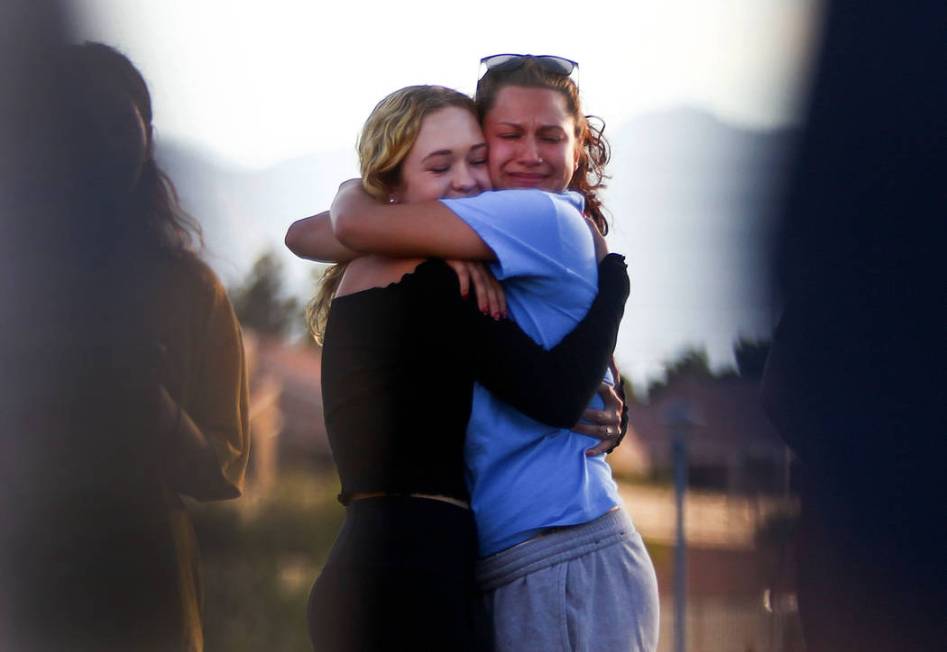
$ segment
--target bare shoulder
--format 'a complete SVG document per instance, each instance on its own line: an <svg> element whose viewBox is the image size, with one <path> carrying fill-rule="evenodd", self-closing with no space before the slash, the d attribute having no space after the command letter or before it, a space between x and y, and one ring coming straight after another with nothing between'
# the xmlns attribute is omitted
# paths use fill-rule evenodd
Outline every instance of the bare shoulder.
<svg viewBox="0 0 947 652"><path fill-rule="evenodd" d="M343 296L376 287L382 287L401 281L404 275L413 272L424 259L420 258L393 258L378 256L363 256L349 263L338 289L337 296Z"/></svg>

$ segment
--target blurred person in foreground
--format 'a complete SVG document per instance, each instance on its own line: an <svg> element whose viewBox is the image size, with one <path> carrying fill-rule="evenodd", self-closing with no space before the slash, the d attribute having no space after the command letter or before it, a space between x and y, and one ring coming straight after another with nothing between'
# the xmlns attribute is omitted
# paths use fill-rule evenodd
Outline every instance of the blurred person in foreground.
<svg viewBox="0 0 947 652"><path fill-rule="evenodd" d="M181 209L171 183L155 163L151 102L144 78L126 57L107 45L89 43L46 54L51 59L57 118L48 125L54 133L53 175L33 179L21 205L58 198L40 246L62 252L69 264L51 281L38 280L35 332L22 331L25 347L19 365L31 372L25 380L30 390L12 410L3 465L9 501L3 506L16 525L4 535L4 636L16 650L203 650L200 573L195 534L182 495L208 501L239 497L248 456L247 385L239 326L221 283L194 251L199 229Z"/></svg>
<svg viewBox="0 0 947 652"><path fill-rule="evenodd" d="M905 5L838 0L828 3L823 39L805 127L792 174L776 264L777 280L787 307L775 334L763 384L764 401L773 420L800 460L802 469L801 518L798 540L799 610L809 652L893 652L942 650L947 639L943 481L945 453L943 289L944 226L947 210L947 3L930 1Z"/></svg>

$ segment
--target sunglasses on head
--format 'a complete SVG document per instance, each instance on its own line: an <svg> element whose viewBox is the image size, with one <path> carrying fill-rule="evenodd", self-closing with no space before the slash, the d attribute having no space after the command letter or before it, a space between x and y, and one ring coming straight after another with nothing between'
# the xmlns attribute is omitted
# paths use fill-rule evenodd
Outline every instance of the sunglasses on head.
<svg viewBox="0 0 947 652"><path fill-rule="evenodd" d="M484 57L480 60L481 67L480 80L488 72L503 72L515 70L530 60L547 72L554 74L572 78L577 86L578 63L568 58L552 55L540 55L503 53L491 55Z"/></svg>

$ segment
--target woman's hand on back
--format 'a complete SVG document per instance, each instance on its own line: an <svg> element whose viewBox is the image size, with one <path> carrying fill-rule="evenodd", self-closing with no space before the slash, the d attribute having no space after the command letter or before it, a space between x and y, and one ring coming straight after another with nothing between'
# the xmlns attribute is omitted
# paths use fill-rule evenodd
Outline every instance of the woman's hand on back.
<svg viewBox="0 0 947 652"><path fill-rule="evenodd" d="M617 445L621 437L621 415L624 404L612 385L604 381L600 385L598 392L605 404L605 409L601 410L589 408L583 414L582 420L572 428L573 431L602 440L596 446L586 451L586 456L593 456L609 452Z"/></svg>
<svg viewBox="0 0 947 652"><path fill-rule="evenodd" d="M576 432L600 439L600 443L585 452L587 456L593 456L605 453L609 453L619 446L627 431L628 421L627 407L622 379L613 357L610 366L615 385L603 381L600 386L598 392L604 403L604 410L598 410L590 408L583 413L582 420L571 429Z"/></svg>
<svg viewBox="0 0 947 652"><path fill-rule="evenodd" d="M494 319L506 318L508 314L504 290L502 286L483 263L460 260L449 260L445 261L458 276L461 294L466 300L472 284L477 300L478 308L482 313L491 315Z"/></svg>

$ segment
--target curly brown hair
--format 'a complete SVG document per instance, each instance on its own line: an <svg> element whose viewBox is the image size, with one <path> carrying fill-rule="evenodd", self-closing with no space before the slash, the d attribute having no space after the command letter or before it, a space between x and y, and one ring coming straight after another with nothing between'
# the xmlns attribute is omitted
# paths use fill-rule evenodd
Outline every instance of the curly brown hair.
<svg viewBox="0 0 947 652"><path fill-rule="evenodd" d="M597 192L605 186L606 175L605 168L610 158L610 146L604 135L605 122L599 117L583 114L578 88L574 81L567 76L547 70L533 59L526 56L520 66L510 69L489 69L478 83L475 97L481 122L494 106L500 90L508 86L551 89L561 93L566 100L567 107L575 121L575 135L579 150L579 161L568 187L582 194L585 200L585 215L592 220L603 235L609 231L602 202Z"/></svg>

